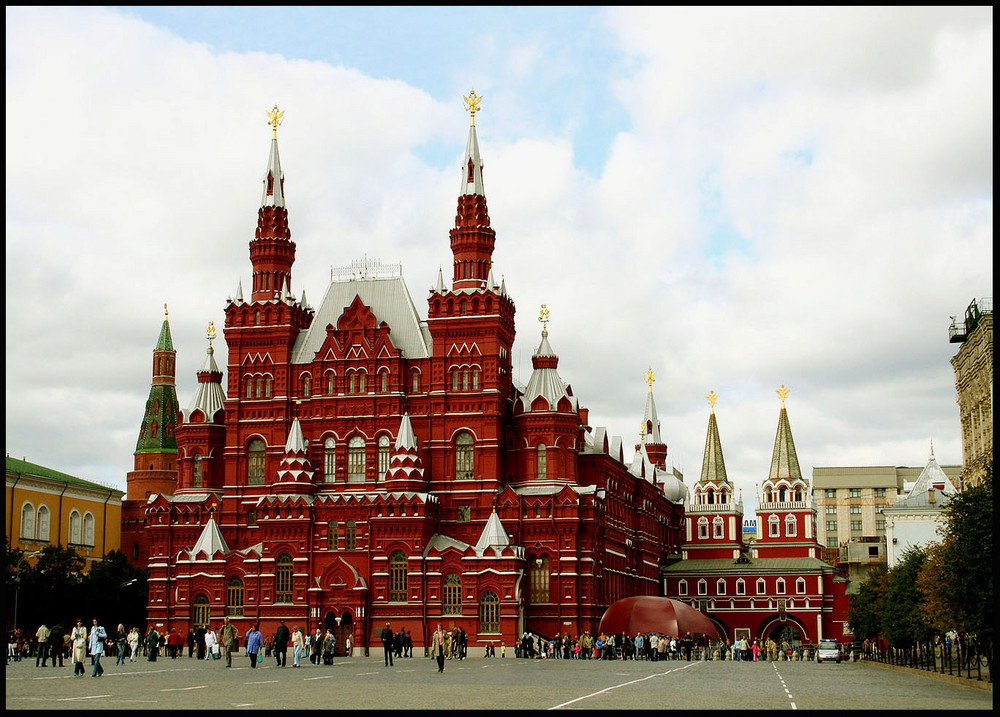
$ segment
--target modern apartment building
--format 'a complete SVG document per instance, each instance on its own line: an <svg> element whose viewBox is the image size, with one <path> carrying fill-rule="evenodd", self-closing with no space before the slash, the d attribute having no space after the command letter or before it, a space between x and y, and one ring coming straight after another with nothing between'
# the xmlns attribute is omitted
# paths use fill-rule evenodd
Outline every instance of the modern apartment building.
<svg viewBox="0 0 1000 717"><path fill-rule="evenodd" d="M813 500L817 514L817 539L826 549L824 560L845 568L854 588L863 579L870 565L887 562L886 541L886 521L882 511L906 494L905 488L916 482L925 467L885 466L841 466L837 467L814 467L812 484ZM947 476L957 485L962 466L954 465L940 466Z"/></svg>

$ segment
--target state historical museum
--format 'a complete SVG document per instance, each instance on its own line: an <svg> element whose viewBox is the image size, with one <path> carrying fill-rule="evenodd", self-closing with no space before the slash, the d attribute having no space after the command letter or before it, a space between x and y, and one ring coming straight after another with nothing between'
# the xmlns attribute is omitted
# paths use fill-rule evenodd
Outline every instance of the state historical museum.
<svg viewBox="0 0 1000 717"><path fill-rule="evenodd" d="M649 373L643 439L630 465L625 463L621 439L589 425L588 412L558 372L558 357L548 339L546 309L529 382L523 387L512 378L511 351L515 336L515 303L495 277L492 256L496 235L488 214L475 121L479 97L466 98L472 113L451 240L451 282L439 274L422 319L397 267L360 262L334 275L317 309L291 294L295 252L277 143L278 108L270 114L273 130L255 236L248 243L254 283L246 299L242 288L225 304L226 381L212 354L213 327L197 390L186 409L180 409L175 390L175 352L166 318L153 354L153 378L123 509L123 551L149 570L149 622L179 630L232 617L242 635L253 622L269 635L281 619L311 631L320 625L335 630L341 651L348 634L356 646L373 645L384 622L411 632L415 645L425 645L435 624L465 628L471 646L512 641L525 630L545 634L595 632L606 606L625 596L661 594L661 569L679 556L684 522L682 477L666 463ZM443 240L427 250L446 252Z"/></svg>

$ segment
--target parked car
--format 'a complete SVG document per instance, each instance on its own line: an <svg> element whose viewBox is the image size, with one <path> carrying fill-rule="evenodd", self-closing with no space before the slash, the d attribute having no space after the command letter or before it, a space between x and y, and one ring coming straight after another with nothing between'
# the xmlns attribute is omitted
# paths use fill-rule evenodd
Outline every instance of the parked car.
<svg viewBox="0 0 1000 717"><path fill-rule="evenodd" d="M830 660L834 660L839 664L842 659L841 650L836 640L832 639L821 639L819 643L817 654L817 662L822 662Z"/></svg>

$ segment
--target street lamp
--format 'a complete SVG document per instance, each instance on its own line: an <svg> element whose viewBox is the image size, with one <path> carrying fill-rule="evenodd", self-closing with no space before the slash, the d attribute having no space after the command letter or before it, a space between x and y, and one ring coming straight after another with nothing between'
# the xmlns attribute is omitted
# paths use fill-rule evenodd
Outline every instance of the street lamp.
<svg viewBox="0 0 1000 717"><path fill-rule="evenodd" d="M15 595L14 618L14 629L16 633L18 626L18 620L17 616L18 610L19 585L20 581L20 574L15 574L12 578L15 584Z"/></svg>

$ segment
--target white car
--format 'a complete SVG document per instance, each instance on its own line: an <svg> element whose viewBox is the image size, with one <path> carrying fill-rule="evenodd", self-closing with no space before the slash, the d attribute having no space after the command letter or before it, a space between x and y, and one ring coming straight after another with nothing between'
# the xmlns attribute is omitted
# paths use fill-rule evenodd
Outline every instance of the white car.
<svg viewBox="0 0 1000 717"><path fill-rule="evenodd" d="M837 641L833 639L822 639L819 643L817 654L817 662L823 662L829 660L834 660L839 664L843 658Z"/></svg>

